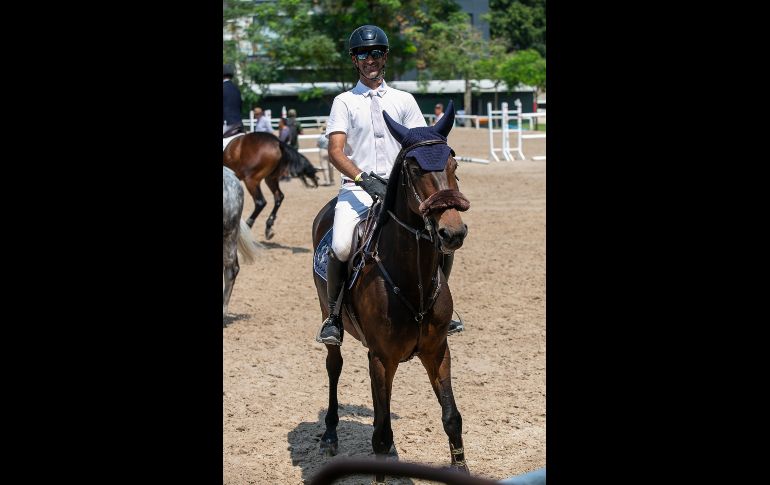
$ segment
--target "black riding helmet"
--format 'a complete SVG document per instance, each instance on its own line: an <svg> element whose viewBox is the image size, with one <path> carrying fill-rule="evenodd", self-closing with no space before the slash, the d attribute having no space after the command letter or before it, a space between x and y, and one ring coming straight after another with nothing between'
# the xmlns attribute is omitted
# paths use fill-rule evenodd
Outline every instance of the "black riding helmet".
<svg viewBox="0 0 770 485"><path fill-rule="evenodd" d="M235 68L233 64L224 64L223 67L223 76L234 76L235 74Z"/></svg>
<svg viewBox="0 0 770 485"><path fill-rule="evenodd" d="M364 25L354 30L349 39L349 55L354 55L361 47L370 47L379 46L384 47L385 52L387 52L389 48L389 44L387 36L381 28L373 25Z"/></svg>

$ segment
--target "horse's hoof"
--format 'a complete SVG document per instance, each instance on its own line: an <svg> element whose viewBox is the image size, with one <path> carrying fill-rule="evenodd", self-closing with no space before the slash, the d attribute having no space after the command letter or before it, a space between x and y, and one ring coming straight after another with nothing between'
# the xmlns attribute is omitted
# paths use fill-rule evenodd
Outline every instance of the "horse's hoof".
<svg viewBox="0 0 770 485"><path fill-rule="evenodd" d="M332 457L338 454L338 442L336 441L325 440L321 440L320 445L321 453L327 457Z"/></svg>
<svg viewBox="0 0 770 485"><path fill-rule="evenodd" d="M452 463L451 468L454 469L454 470L467 475L470 475L469 468L468 470L467 464L457 465Z"/></svg>
<svg viewBox="0 0 770 485"><path fill-rule="evenodd" d="M265 234L266 239L269 240L274 236L274 231L271 229L266 229Z"/></svg>

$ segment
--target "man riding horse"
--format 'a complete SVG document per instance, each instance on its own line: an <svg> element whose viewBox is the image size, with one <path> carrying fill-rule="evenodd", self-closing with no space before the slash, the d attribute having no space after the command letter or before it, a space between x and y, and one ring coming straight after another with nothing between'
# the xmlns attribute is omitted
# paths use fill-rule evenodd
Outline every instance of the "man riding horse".
<svg viewBox="0 0 770 485"><path fill-rule="evenodd" d="M330 315L323 323L316 340L328 345L341 345L343 328L341 316L335 309L347 275L347 262L350 257L353 233L358 222L365 216L375 199L385 199L386 183L401 146L385 126L382 112L385 111L406 128L423 127L428 126L415 99L410 93L388 86L383 78L389 47L388 37L380 27L365 25L354 30L349 39L349 54L359 79L354 88L337 96L333 102L325 134L329 140L328 152L330 161L342 174L342 183L335 206L332 242L327 268L327 291ZM453 253L443 258L442 267L444 275L448 280L453 260ZM463 330L461 321L451 320L448 334Z"/></svg>
<svg viewBox="0 0 770 485"><path fill-rule="evenodd" d="M235 74L235 70L233 64L223 64L223 136L226 137L232 136L238 133L245 133L241 118L242 98L238 87L231 81Z"/></svg>

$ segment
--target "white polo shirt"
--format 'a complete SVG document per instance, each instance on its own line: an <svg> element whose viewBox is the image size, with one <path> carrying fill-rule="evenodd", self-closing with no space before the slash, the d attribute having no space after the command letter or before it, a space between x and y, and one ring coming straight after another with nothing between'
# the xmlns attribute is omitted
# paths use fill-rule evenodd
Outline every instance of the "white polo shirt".
<svg viewBox="0 0 770 485"><path fill-rule="evenodd" d="M344 153L365 173L373 172L385 178L389 176L401 146L394 138L383 121L385 128L385 136L381 138L375 137L372 123L370 89L359 80L354 88L335 97L327 124L326 137L335 132L344 132L347 136ZM427 125L413 94L387 86L384 79L377 91L380 98L380 105L383 112L387 112L391 118L407 128L422 127Z"/></svg>

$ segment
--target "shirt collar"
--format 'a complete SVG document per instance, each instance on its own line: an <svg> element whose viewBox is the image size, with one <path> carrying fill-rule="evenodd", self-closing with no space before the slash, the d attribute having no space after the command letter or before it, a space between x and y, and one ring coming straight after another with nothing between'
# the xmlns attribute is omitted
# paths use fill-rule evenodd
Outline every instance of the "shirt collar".
<svg viewBox="0 0 770 485"><path fill-rule="evenodd" d="M359 80L355 87L353 88L352 92L355 94L362 94L366 97L368 96L368 92L372 89L365 85ZM387 91L388 87L384 79L380 85L377 89L380 97L382 97L386 91Z"/></svg>

